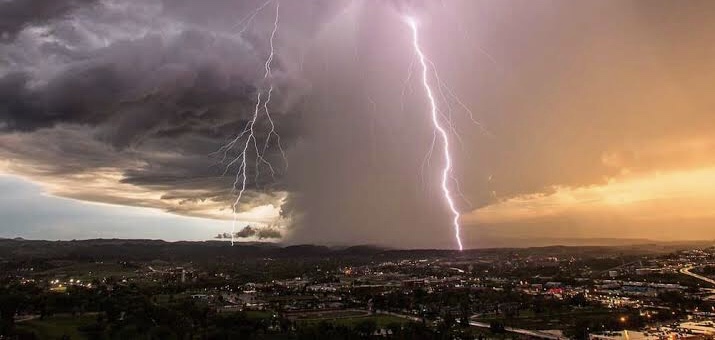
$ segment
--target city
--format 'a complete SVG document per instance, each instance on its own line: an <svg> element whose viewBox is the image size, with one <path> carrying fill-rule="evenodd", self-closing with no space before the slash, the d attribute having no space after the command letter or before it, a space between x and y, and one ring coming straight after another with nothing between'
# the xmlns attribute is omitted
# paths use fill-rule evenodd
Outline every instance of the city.
<svg viewBox="0 0 715 340"><path fill-rule="evenodd" d="M463 252L435 250L393 250L364 246L344 248L250 244L227 247L225 242L183 242L100 240L60 242L1 240L2 289L0 296L4 332L11 330L23 339L61 337L83 339L132 338L145 333L157 338L183 339L187 338L326 339L379 338L501 339L506 338L561 339L711 339L715 334L715 248L706 243L620 247L554 247L468 250ZM143 249L122 254L120 250Z"/></svg>

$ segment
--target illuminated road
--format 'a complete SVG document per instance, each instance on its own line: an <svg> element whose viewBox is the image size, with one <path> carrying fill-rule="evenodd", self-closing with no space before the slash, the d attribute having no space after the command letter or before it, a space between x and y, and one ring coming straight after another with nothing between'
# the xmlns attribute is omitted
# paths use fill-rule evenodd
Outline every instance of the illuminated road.
<svg viewBox="0 0 715 340"><path fill-rule="evenodd" d="M542 339L548 339L552 340L565 339L556 335L536 330L531 330L509 327L504 327L504 331L514 333ZM490 325L486 323L470 320L469 323L470 326L482 328L490 328Z"/></svg>
<svg viewBox="0 0 715 340"><path fill-rule="evenodd" d="M694 268L695 268L695 266L689 265L685 267L680 269L680 273L687 275L709 283L713 285L715 285L715 280L711 279L707 277L696 274L691 272L690 270Z"/></svg>
<svg viewBox="0 0 715 340"><path fill-rule="evenodd" d="M554 340L565 339L556 335L536 330L530 330L510 327L506 327L503 329L507 332L515 333L532 337L542 339ZM376 313L389 315L406 319L416 322L422 322L421 318L415 316L396 313L392 312L384 311L377 310ZM470 319L469 325L473 327L484 328L490 328L490 324L471 320Z"/></svg>

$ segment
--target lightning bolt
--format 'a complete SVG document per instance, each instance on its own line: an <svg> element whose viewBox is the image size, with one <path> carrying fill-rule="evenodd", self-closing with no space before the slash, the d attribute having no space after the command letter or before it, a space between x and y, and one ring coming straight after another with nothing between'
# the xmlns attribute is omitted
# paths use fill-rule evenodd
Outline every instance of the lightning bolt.
<svg viewBox="0 0 715 340"><path fill-rule="evenodd" d="M251 154L255 155L255 183L257 183L260 172L260 165L266 165L275 181L275 170L272 164L263 157L269 146L273 136L284 160L285 167L287 167L287 159L280 141L280 135L276 132L275 124L270 112L269 106L274 89L271 79L272 74L271 67L275 54L274 41L279 25L279 14L280 2L276 1L274 22L269 41L270 50L264 64L263 82L269 84L267 91L264 87L259 87L256 94L256 102L252 117L241 132L233 139L218 150L223 153L222 164L226 161L229 152L234 149L240 150L237 156L226 165L224 175L234 166L238 163L238 169L233 184L232 193L237 193L232 205L233 219L232 223L231 246L235 244L235 229L239 205L247 187L249 158ZM256 136L256 126L262 113L264 113L270 128L261 148L259 142ZM239 24L244 24L241 33L245 31L256 15L273 1L269 0L252 12Z"/></svg>
<svg viewBox="0 0 715 340"><path fill-rule="evenodd" d="M441 173L441 187L444 199L448 206L452 214L452 221L455 237L459 250L463 250L463 247L460 234L460 213L457 209L451 193L449 184L452 177L452 161L450 149L449 137L447 131L440 122L440 116L442 116L438 108L436 99L429 81L429 68L428 64L432 64L425 55L422 50L419 41L419 32L417 24L414 18L407 16L405 21L412 31L412 42L413 48L421 68L421 78L423 87L430 105L430 113L436 136L439 135L442 142L443 150L444 164ZM441 87L441 82L436 85Z"/></svg>

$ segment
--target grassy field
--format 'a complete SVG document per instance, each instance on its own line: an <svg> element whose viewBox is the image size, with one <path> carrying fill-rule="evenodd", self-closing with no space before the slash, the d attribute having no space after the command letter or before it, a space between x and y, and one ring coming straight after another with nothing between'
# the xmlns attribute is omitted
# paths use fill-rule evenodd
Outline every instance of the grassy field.
<svg viewBox="0 0 715 340"><path fill-rule="evenodd" d="M500 316L489 316L475 319L478 321L486 323L493 321L497 321L507 326L526 329L562 329L569 324L574 323L577 319L592 318L607 315L612 315L613 311L607 309L597 308L586 308L588 309L575 310L556 313L541 313L537 314L532 311L524 311L518 316L507 318Z"/></svg>
<svg viewBox="0 0 715 340"><path fill-rule="evenodd" d="M94 322L97 317L96 315L68 316L56 316L48 317L42 320L36 319L17 323L17 329L35 333L39 339L58 339L65 335L74 340L87 338L77 328L88 325Z"/></svg>
<svg viewBox="0 0 715 340"><path fill-rule="evenodd" d="M370 315L368 311L358 310L329 310L327 311L316 311L293 313L288 315L288 319L289 318L300 320L314 320L333 319L353 317L364 316Z"/></svg>
<svg viewBox="0 0 715 340"><path fill-rule="evenodd" d="M270 319L273 317L274 313L270 311L245 311L241 313L244 313L248 319L255 319L253 320L262 319Z"/></svg>
<svg viewBox="0 0 715 340"><path fill-rule="evenodd" d="M314 323L318 323L322 321L326 321L336 325L341 325L351 327L353 327L357 324L363 321L372 319L377 323L378 328L383 328L392 323L407 323L412 321L401 318L389 315L370 315L366 316L345 317L337 318L324 318L320 319L300 320L296 320L297 322L302 323L306 323L310 324Z"/></svg>
<svg viewBox="0 0 715 340"><path fill-rule="evenodd" d="M136 276L136 269L127 267L114 263L82 263L80 264L73 264L35 273L35 276L52 278L56 277L65 278L71 278L89 281L93 279L100 279L104 277L114 276L121 277L131 277Z"/></svg>
<svg viewBox="0 0 715 340"><path fill-rule="evenodd" d="M178 293L174 294L157 294L152 296L153 302L160 305L166 305L172 303L180 302L182 300L191 298L191 295L186 293Z"/></svg>

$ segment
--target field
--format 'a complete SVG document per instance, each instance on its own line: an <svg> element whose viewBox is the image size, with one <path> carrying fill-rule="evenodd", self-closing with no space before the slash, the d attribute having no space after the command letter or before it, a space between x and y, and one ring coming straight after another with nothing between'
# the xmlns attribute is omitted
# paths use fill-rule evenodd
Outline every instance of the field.
<svg viewBox="0 0 715 340"><path fill-rule="evenodd" d="M71 264L43 271L37 272L33 275L40 277L51 278L68 278L80 279L84 281L90 281L93 279L100 279L111 276L124 277L131 277L136 276L136 269L127 267L114 263L79 263L75 264Z"/></svg>
<svg viewBox="0 0 715 340"><path fill-rule="evenodd" d="M36 319L20 322L16 325L18 330L34 333L39 339L59 339L66 335L70 339L86 339L86 336L77 329L90 324L96 320L96 315L86 314L82 316L77 316L65 315L48 317L42 320Z"/></svg>
<svg viewBox="0 0 715 340"><path fill-rule="evenodd" d="M499 316L488 316L476 318L474 320L488 324L493 321L499 322L505 326L519 328L536 330L553 329L563 329L566 325L575 323L579 319L597 318L612 315L613 312L607 309L597 308L590 308L586 309L557 313L541 313L537 314L529 310L523 312L517 316L506 318Z"/></svg>
<svg viewBox="0 0 715 340"><path fill-rule="evenodd" d="M286 317L290 319L301 320L305 321L318 320L318 321L323 320L344 318L355 317L368 316L370 312L362 310L325 310L321 311L315 311L293 312L286 313Z"/></svg>
<svg viewBox="0 0 715 340"><path fill-rule="evenodd" d="M303 319L295 320L300 323L313 324L325 321L335 325L339 325L353 327L359 323L368 320L374 320L376 323L378 328L383 328L392 323L397 323L401 324L411 322L405 319L394 316L378 314L379 315L355 315L351 316L343 315L330 317L328 316L321 318Z"/></svg>

